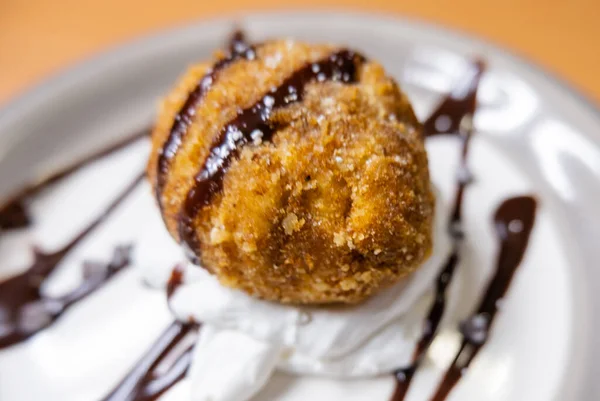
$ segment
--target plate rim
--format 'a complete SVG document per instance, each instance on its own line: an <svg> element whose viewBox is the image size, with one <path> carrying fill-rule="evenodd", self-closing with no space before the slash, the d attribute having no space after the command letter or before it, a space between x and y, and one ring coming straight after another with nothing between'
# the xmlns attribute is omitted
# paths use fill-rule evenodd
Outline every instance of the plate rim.
<svg viewBox="0 0 600 401"><path fill-rule="evenodd" d="M291 16L305 18L328 15L344 18L367 18L372 21L383 20L392 23L406 23L420 29L435 31L441 34L449 34L462 40L477 44L490 49L494 52L500 53L512 63L516 63L529 70L542 74L545 80L557 84L591 112L600 118L600 104L594 101L590 95L575 86L564 77L518 51L488 39L477 36L459 27L454 27L444 23L436 23L420 17L399 13L387 14L382 11L363 11L355 9L329 7L321 10L308 7L304 8L276 9L253 12L243 11L198 18L179 26L163 27L153 31L143 32L134 37L115 43L71 63L64 65L57 70L41 77L6 99L0 106L0 122L10 114L33 99L74 79L73 75L84 75L83 72L101 70L104 65L128 52L132 49L147 46L166 36L177 36L186 31L207 24L221 25L229 23L233 28L238 21L250 20L267 17L287 17Z"/></svg>

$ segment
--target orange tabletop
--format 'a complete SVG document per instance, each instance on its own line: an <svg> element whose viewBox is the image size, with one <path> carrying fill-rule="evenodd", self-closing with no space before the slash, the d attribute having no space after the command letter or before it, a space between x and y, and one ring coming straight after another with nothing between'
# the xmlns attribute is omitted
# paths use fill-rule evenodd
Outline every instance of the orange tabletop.
<svg viewBox="0 0 600 401"><path fill-rule="evenodd" d="M422 19L468 32L506 47L536 62L565 79L600 105L600 2L596 0L506 0L500 1L478 0L221 0L214 1L204 0L58 0L0 0L0 104L5 102L58 70L118 43L157 30L229 13L271 9L324 9L341 8L401 15Z"/></svg>

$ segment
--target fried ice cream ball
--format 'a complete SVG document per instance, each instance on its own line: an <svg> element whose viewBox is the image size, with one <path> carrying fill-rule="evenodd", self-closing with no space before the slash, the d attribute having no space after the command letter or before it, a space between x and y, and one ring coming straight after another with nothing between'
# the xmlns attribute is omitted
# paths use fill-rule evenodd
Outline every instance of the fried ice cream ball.
<svg viewBox="0 0 600 401"><path fill-rule="evenodd" d="M216 276L222 284L263 299L296 304L358 303L379 290L397 282L419 268L431 253L434 203L421 129L406 96L378 63L357 57L353 80L318 78L305 81L300 95L280 107L273 107L266 120L273 133L269 139L252 133L252 139L240 147L222 171L222 185L192 217L191 229L198 242L192 249L200 265ZM327 58L340 48L282 40L266 42L223 66L213 67L226 53L217 53L213 62L200 64L189 69L162 103L152 140L152 150L147 170L168 230L175 239L182 242L182 215L190 191L194 191L196 180L223 129L243 111L259 104L298 71ZM165 147L193 92L210 74L210 81L184 124L185 132L177 144L176 151L170 150L168 168L161 168L160 158L166 154Z"/></svg>

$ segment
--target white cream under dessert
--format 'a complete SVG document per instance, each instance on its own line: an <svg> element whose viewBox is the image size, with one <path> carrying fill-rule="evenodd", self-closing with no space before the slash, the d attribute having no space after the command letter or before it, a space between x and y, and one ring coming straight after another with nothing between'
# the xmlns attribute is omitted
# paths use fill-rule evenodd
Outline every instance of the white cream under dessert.
<svg viewBox="0 0 600 401"><path fill-rule="evenodd" d="M409 363L412 347L420 333L421 323L417 316L423 316L423 305L417 305L434 281L450 251L450 242L445 229L445 207L439 196L436 208L442 214L434 230L434 246L432 255L410 278L382 291L359 305L326 307L292 306L256 299L238 290L222 286L216 278L192 265L180 268L173 274L177 283L171 282L169 301L170 308L178 319L203 322L190 373L192 378L193 400L238 401L250 399L266 382L276 368L295 373L343 378L358 377L370 377L393 371L400 361ZM152 270L146 273L153 277L166 275ZM153 247L158 247L164 238L159 236ZM154 242L146 238L145 242L150 245Z"/></svg>
<svg viewBox="0 0 600 401"><path fill-rule="evenodd" d="M413 377L436 335L447 305L447 290L461 255L459 245L464 234L461 226L464 194L470 184L467 162L477 86L484 67L479 63L474 63L456 91L448 97L424 124L424 137L442 134L459 134L462 145L462 159L454 196L445 200L452 208L437 207L437 222L448 222L451 252L447 259L443 243L445 229L434 229L432 256L405 280L376 294L361 305L324 308L285 306L258 300L219 285L215 279L194 267L175 272L168 288L171 309L177 318L123 379L103 400L140 401L155 400L175 389L170 388L187 376L191 385L191 393L181 399L239 399L240 392L246 397L263 385L275 367L299 373L342 377L373 376L393 370L397 383L393 401L403 400ZM108 263L86 263L82 282L71 292L56 296L43 290L43 285L61 264L96 232L100 225L116 217L115 212L141 182L139 175L103 212L63 247L50 252L37 251L31 268L0 283L0 348L5 349L20 344L56 323L68 310L108 282L125 280L121 273L132 264L129 244L118 245ZM473 315L461 325L462 346L435 391L432 400L444 400L486 342L497 311L497 301L503 298L525 251L534 221L536 208L535 200L526 196L517 196L502 202L493 216L500 249L496 272ZM70 175L81 167L131 143L127 141L89 158L25 190L0 209L0 225L4 231L28 226L27 201L35 196L45 187ZM141 265L160 264L162 251L154 254L140 252L148 258ZM204 305L203 291L209 292L223 302ZM230 363L228 370L214 369L216 362ZM357 320L370 320L356 331L352 327ZM171 271L170 266L156 266L156 273ZM138 249L134 255L137 264L143 260ZM430 287L435 287L433 300L428 296ZM458 358L466 349L469 358ZM146 269L147 279L154 269ZM416 312L408 324L406 317ZM449 124L438 124L441 117ZM143 285L141 279L135 281L135 285Z"/></svg>

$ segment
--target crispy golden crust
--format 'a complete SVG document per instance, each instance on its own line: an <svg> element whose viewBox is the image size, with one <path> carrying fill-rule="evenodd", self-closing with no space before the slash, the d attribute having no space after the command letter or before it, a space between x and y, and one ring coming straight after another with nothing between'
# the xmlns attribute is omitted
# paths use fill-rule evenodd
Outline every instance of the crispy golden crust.
<svg viewBox="0 0 600 401"><path fill-rule="evenodd" d="M434 202L430 187L427 158L419 132L420 128L406 97L378 63L366 62L359 70L359 83L348 85L330 82L308 84L303 101L275 112L272 120L279 128L272 142L251 144L245 147L226 173L222 190L195 218L195 227L202 246L201 261L222 283L261 298L289 303L359 302L380 288L392 284L416 269L430 253ZM251 106L301 66L326 57L334 48L278 40L258 47L256 61L239 60L218 73L212 87L198 106L194 121L170 169L162 196L166 224L172 235L177 238L177 215L218 131L242 109ZM187 96L208 68L205 64L190 69L163 104L153 136L153 148L148 167L149 180L156 186L156 159L177 113Z"/></svg>

